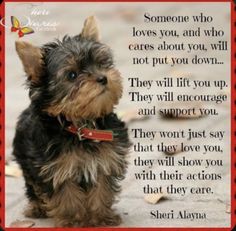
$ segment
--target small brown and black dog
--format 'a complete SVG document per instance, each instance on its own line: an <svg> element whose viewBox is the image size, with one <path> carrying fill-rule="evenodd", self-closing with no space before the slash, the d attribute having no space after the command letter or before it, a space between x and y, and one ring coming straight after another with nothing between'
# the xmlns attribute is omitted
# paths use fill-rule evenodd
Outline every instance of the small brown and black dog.
<svg viewBox="0 0 236 231"><path fill-rule="evenodd" d="M122 86L120 72L114 68L112 54L110 48L100 42L98 28L94 17L89 17L85 22L81 33L73 37L65 36L62 41L56 41L45 45L40 48L23 41L16 41L16 50L23 64L27 77L27 84L31 101L30 106L20 115L13 144L14 148L13 154L23 170L26 188L26 194L29 200L29 206L25 212L26 216L35 218L50 217L54 218L56 227L70 227L109 226L120 225L121 217L115 213L112 206L115 201L115 197L120 190L119 182L123 179L127 168L127 155L130 144L125 124L117 118L113 111L114 107L118 102L122 94Z"/></svg>

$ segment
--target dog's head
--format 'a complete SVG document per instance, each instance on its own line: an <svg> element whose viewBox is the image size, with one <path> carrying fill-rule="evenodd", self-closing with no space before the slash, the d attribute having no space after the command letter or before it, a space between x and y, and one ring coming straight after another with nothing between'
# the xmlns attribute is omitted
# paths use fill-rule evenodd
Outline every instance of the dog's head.
<svg viewBox="0 0 236 231"><path fill-rule="evenodd" d="M20 41L16 42L16 49L19 56L22 61L25 71L28 77L28 83L30 90L30 96L32 101L38 103L43 110L53 116L64 115L68 120L88 119L92 119L103 116L111 112L113 108L118 102L122 94L122 90L121 77L118 71L114 67L112 52L108 46L100 42L98 28L94 17L89 17L85 22L82 31L79 35L73 37L65 36L62 41L57 40L56 42L49 43L40 48L34 46L29 43Z"/></svg>

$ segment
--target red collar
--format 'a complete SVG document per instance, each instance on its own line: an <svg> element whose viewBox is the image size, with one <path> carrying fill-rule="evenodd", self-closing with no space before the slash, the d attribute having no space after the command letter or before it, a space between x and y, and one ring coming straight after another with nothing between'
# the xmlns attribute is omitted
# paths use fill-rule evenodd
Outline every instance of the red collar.
<svg viewBox="0 0 236 231"><path fill-rule="evenodd" d="M79 128L73 125L69 125L71 126L66 127L66 130L74 134L78 135L79 140L81 141L87 139L88 139L96 141L113 141L113 132L109 130L102 130L92 129L85 127L86 125Z"/></svg>

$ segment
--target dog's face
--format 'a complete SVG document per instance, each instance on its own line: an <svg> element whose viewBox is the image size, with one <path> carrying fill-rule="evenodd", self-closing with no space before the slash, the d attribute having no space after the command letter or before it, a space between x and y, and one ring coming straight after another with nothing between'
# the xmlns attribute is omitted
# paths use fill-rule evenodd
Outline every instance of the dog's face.
<svg viewBox="0 0 236 231"><path fill-rule="evenodd" d="M122 87L120 74L114 67L112 55L111 51L109 47L99 42L99 35L97 26L94 17L90 17L85 22L84 27L80 35L73 37L66 36L63 40L47 44L40 48L35 47L28 43L24 42L17 42L16 47L18 54L22 61L29 80L30 92L32 101L39 101L40 97L43 102L42 110L54 116L63 115L68 119L75 121L81 119L93 119L102 116L111 112L118 101L122 94Z"/></svg>

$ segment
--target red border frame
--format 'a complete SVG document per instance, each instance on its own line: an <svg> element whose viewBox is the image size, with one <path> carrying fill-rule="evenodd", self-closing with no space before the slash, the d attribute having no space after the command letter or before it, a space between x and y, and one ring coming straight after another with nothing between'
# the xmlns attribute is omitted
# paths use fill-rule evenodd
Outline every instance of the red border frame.
<svg viewBox="0 0 236 231"><path fill-rule="evenodd" d="M189 0L142 0L131 0L127 1L123 0L83 0L68 0L67 2L180 2L225 2L231 2L231 227L227 228L192 228L188 227L182 228L157 228L109 228L5 228L5 28L0 26L0 229L12 231L37 230L41 231L44 230L54 230L58 231L71 230L82 230L86 231L95 230L103 230L112 231L117 230L124 231L133 230L138 231L151 230L149 231L160 230L171 231L184 230L188 231L195 230L209 231L210 230L215 231L232 230L236 230L236 142L235 144L236 133L236 65L236 0ZM43 0L39 1L33 0L3 0L0 6L0 19L5 16L5 2L65 2L64 0Z"/></svg>

